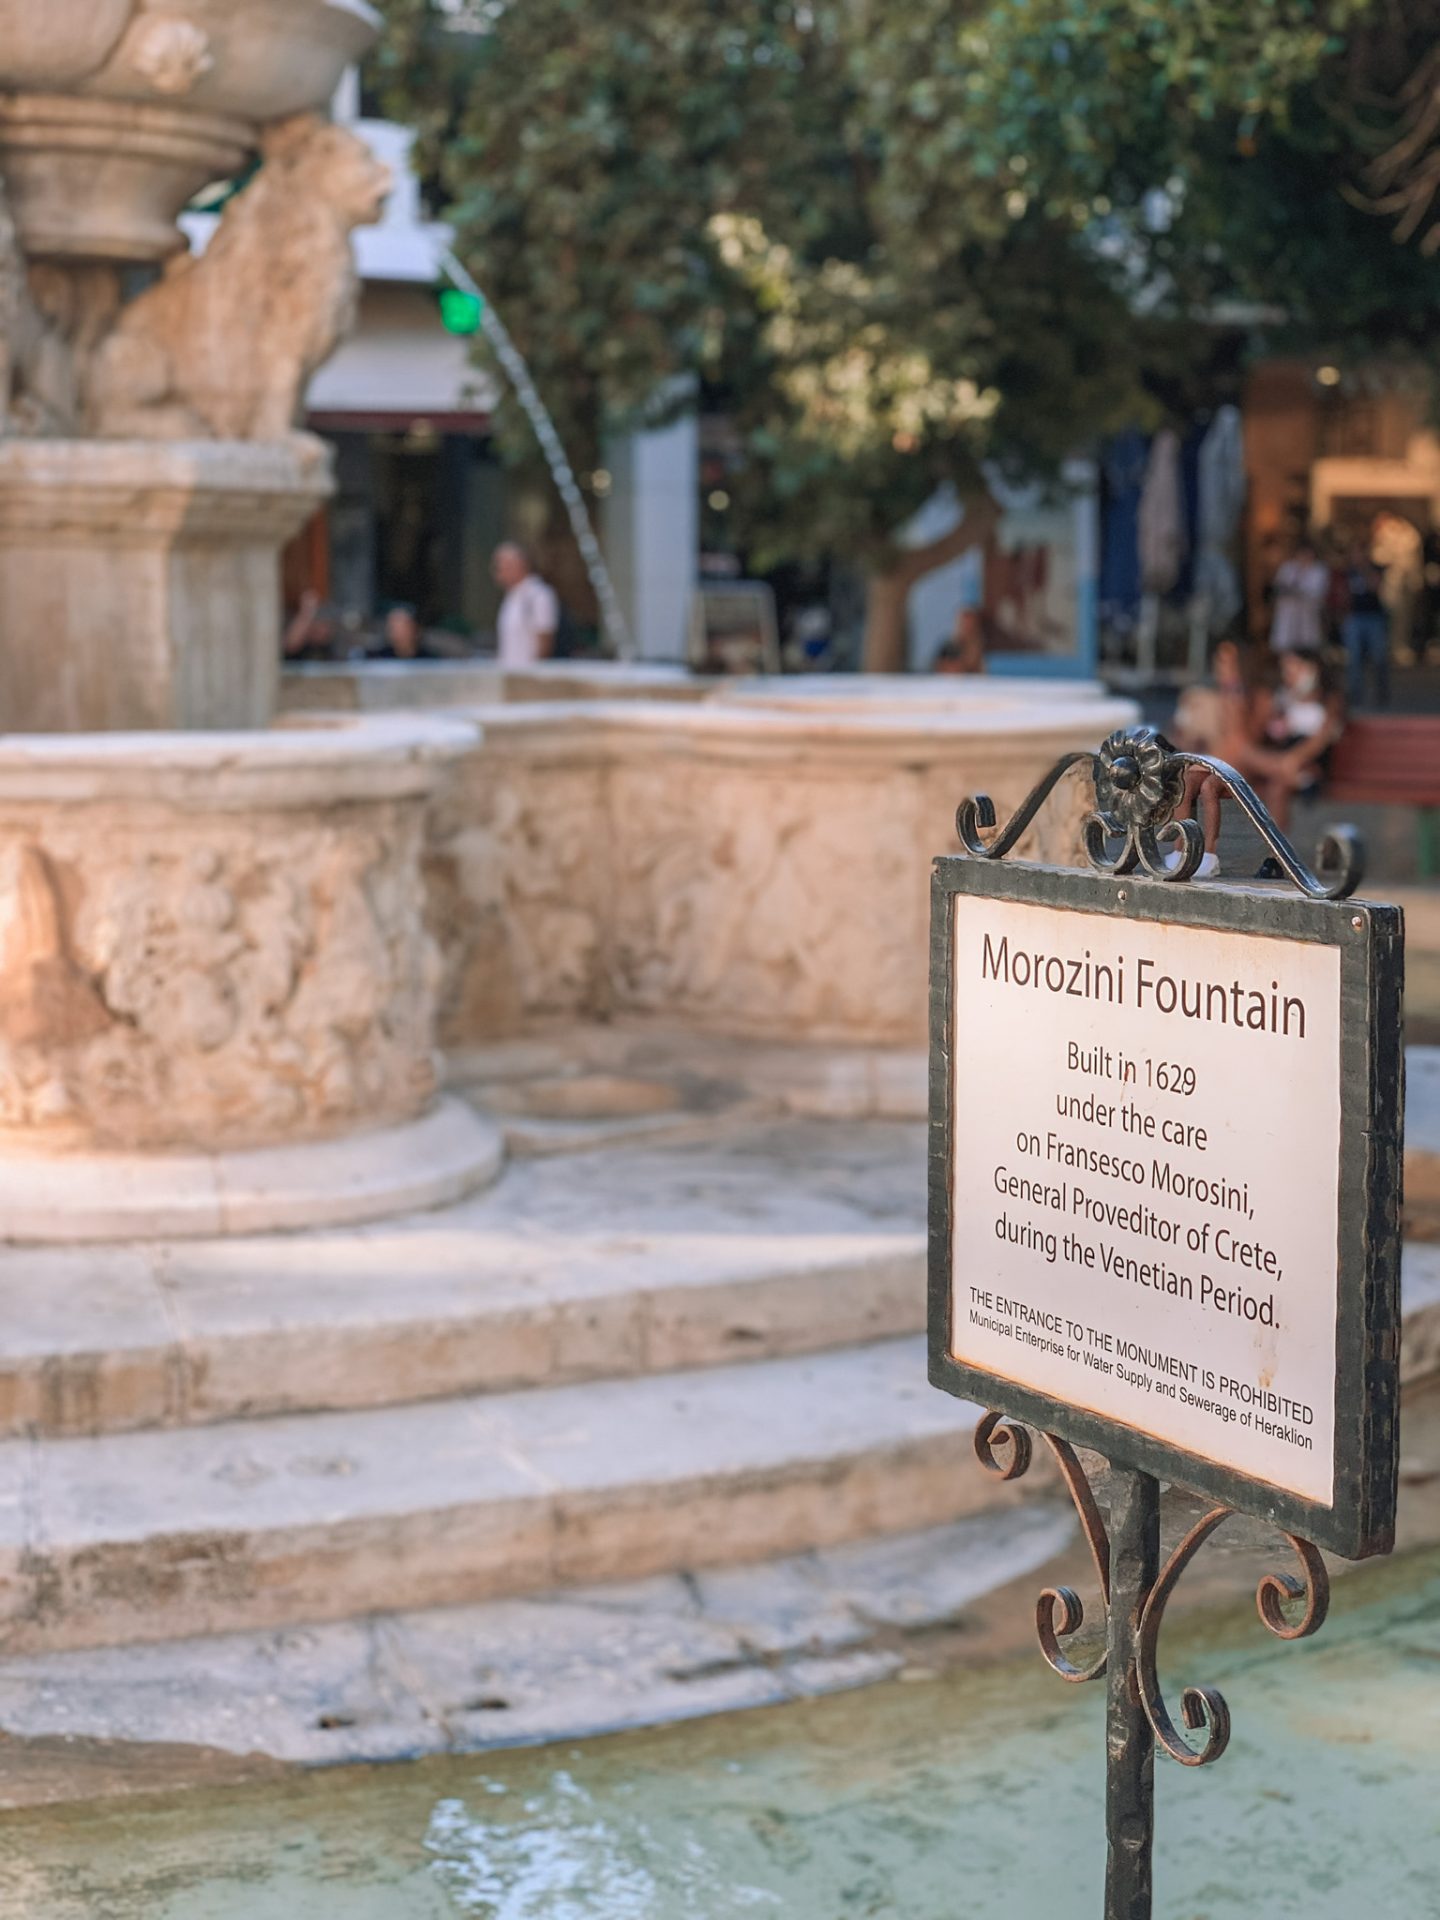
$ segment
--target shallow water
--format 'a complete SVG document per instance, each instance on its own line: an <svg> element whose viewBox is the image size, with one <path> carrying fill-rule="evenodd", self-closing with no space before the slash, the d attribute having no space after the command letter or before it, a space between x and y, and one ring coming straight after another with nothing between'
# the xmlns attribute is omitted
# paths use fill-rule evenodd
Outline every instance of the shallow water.
<svg viewBox="0 0 1440 1920"><path fill-rule="evenodd" d="M575 1746L308 1775L251 1788L0 1818L0 1914L12 1920L756 1920L774 1914L789 1920L961 1920L1004 1913L1007 1920L1083 1920L1098 1913L1103 1864L1101 1690L1072 1691L1050 1677L1035 1660ZM1247 1610L1173 1633L1168 1677L1224 1686L1236 1718L1227 1756L1204 1774L1160 1766L1157 1920L1424 1919L1440 1915L1440 1552L1347 1576L1322 1635L1299 1646L1273 1642Z"/></svg>

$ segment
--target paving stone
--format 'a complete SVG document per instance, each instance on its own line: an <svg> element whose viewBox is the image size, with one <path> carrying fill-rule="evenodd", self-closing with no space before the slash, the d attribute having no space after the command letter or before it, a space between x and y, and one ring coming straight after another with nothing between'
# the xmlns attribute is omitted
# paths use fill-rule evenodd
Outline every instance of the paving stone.
<svg viewBox="0 0 1440 1920"><path fill-rule="evenodd" d="M0 1329L0 1433L34 1430L58 1433L92 1431L104 1425L132 1426L159 1425L172 1418L185 1397L180 1341L148 1250L123 1246L100 1250L64 1247L0 1247L0 1293L5 1305Z"/></svg>
<svg viewBox="0 0 1440 1920"><path fill-rule="evenodd" d="M864 1540L813 1556L819 1580L865 1622L903 1628L937 1625L954 1619L978 1597L1059 1553L1076 1531L1069 1507L1046 1502L967 1518L946 1529L884 1541Z"/></svg>
<svg viewBox="0 0 1440 1920"><path fill-rule="evenodd" d="M396 1680L378 1654L376 1630L367 1622L294 1629L268 1636L221 1636L201 1643L104 1649L67 1659L18 1659L0 1663L0 1712L10 1735L54 1735L131 1741L140 1744L184 1744L316 1762L355 1757L386 1759L435 1748L437 1736L416 1696Z"/></svg>
<svg viewBox="0 0 1440 1920"><path fill-rule="evenodd" d="M747 1649L761 1654L793 1653L798 1649L829 1652L852 1647L870 1637L871 1630L852 1608L844 1591L827 1587L818 1564L821 1554L785 1559L760 1567L702 1570L692 1576L698 1603L707 1618L733 1625L742 1635Z"/></svg>

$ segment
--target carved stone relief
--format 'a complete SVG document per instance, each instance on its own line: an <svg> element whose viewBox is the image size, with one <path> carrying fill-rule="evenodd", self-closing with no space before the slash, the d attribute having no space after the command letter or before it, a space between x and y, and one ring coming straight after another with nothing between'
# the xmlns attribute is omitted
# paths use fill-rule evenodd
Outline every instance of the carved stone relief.
<svg viewBox="0 0 1440 1920"><path fill-rule="evenodd" d="M471 755L433 811L427 860L430 920L445 959L440 1022L442 1042L464 1044L556 1018L601 1016L610 1002L606 970L606 913L610 852L603 818L605 775L599 767L535 765L516 755L494 764L481 753Z"/></svg>
<svg viewBox="0 0 1440 1920"><path fill-rule="evenodd" d="M0 818L0 1126L63 1144L121 1147L212 1147L275 1143L412 1118L426 1107L436 1085L431 1046L439 960L423 925L419 806L382 803L355 814L154 819L107 808L104 829L81 808L30 820Z"/></svg>
<svg viewBox="0 0 1440 1920"><path fill-rule="evenodd" d="M133 75L147 87L164 96L184 96L214 65L209 35L193 21L173 13L152 11L142 4L142 11L130 24L114 56L114 65L121 72Z"/></svg>
<svg viewBox="0 0 1440 1920"><path fill-rule="evenodd" d="M913 738L896 741L893 755L855 754L817 739L790 755L732 757L612 725L601 751L571 721L574 754L558 754L553 743L485 740L432 814L428 864L431 922L446 958L441 1033L456 1047L549 1024L627 1013L744 1034L868 1044L919 1044L925 1036L930 857L954 846L957 798L978 788L992 792L1001 811L1021 800L1059 751L1048 737L1015 752L942 740L917 751ZM1026 856L1069 864L1078 858L1085 797L1059 792L1028 838Z"/></svg>

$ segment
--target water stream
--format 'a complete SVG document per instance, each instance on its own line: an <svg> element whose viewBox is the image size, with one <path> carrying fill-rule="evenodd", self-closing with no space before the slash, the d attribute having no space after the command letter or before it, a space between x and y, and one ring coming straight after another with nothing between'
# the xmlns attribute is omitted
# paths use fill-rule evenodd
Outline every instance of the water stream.
<svg viewBox="0 0 1440 1920"><path fill-rule="evenodd" d="M635 658L634 644L582 494L552 418L539 393L526 362L490 300L451 249L441 252L440 265L456 287L479 303L481 332L495 355L531 425L565 509L600 610L603 630L617 658L624 660Z"/></svg>

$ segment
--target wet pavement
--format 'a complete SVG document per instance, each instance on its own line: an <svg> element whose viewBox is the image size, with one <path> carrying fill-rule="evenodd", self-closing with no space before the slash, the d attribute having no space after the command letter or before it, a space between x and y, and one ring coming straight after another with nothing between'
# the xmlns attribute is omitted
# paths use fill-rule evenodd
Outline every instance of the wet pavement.
<svg viewBox="0 0 1440 1920"><path fill-rule="evenodd" d="M0 1820L0 1913L8 1920L675 1920L860 1920L951 1920L1004 1913L1007 1920L1081 1920L1100 1911L1103 1752L1100 1690L1071 1691L1028 1656L976 1671L911 1668L904 1679L862 1693L561 1747L289 1776L184 1794L9 1815ZM1242 1604L1177 1622L1162 1653L1167 1683L1217 1684L1228 1694L1236 1726L1229 1754L1204 1774L1160 1764L1157 1920L1353 1920L1360 1914L1411 1920L1440 1916L1440 1550L1430 1548L1344 1577L1323 1634L1301 1645L1274 1642Z"/></svg>

